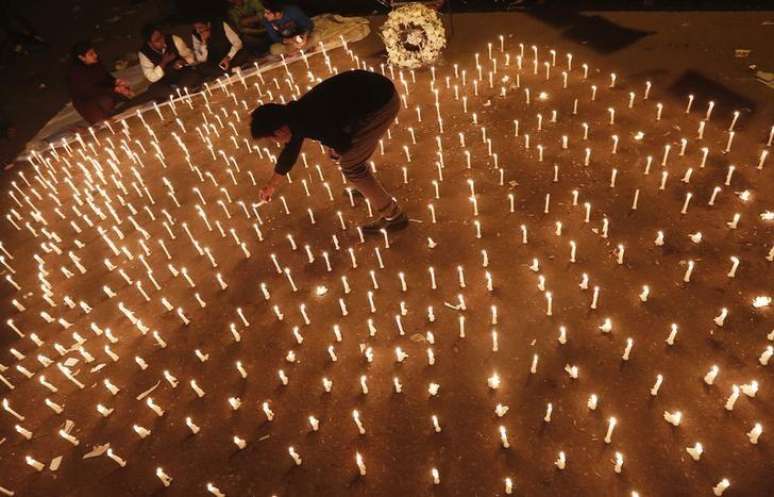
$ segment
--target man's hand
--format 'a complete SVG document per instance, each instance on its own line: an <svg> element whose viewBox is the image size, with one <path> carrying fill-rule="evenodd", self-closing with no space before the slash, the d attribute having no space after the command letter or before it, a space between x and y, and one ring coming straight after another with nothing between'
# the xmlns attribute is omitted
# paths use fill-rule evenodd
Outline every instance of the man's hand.
<svg viewBox="0 0 774 497"><path fill-rule="evenodd" d="M266 202L270 202L275 191L276 187L269 182L265 186L260 189L259 196L260 200Z"/></svg>
<svg viewBox="0 0 774 497"><path fill-rule="evenodd" d="M114 92L118 94L128 98L133 98L134 94L131 89L127 86L121 85L116 85L114 88Z"/></svg>
<svg viewBox="0 0 774 497"><path fill-rule="evenodd" d="M304 33L295 37L294 38L294 46L298 49L302 49L307 45L308 39L308 33Z"/></svg>
<svg viewBox="0 0 774 497"><path fill-rule="evenodd" d="M163 54L161 60L159 64L163 67L174 61L177 57L178 56L174 53L170 51Z"/></svg>
<svg viewBox="0 0 774 497"><path fill-rule="evenodd" d="M173 64L173 68L177 70L179 70L186 66L187 64L184 60L180 59L177 59Z"/></svg>
<svg viewBox="0 0 774 497"><path fill-rule="evenodd" d="M338 153L332 148L327 148L327 153L330 159L334 161L338 161L341 159L341 155Z"/></svg>
<svg viewBox="0 0 774 497"><path fill-rule="evenodd" d="M225 71L229 70L231 59L227 56L220 61L219 66L219 67Z"/></svg>
<svg viewBox="0 0 774 497"><path fill-rule="evenodd" d="M267 202L271 201L272 196L278 187L280 183L285 177L276 173L273 173L272 176L261 189L259 193L259 197L261 201Z"/></svg>

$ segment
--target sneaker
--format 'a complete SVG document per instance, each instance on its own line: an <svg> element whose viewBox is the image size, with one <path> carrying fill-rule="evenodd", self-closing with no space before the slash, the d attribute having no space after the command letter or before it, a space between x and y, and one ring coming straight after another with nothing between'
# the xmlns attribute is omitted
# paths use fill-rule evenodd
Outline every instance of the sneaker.
<svg viewBox="0 0 774 497"><path fill-rule="evenodd" d="M409 219L403 212L399 212L398 214L390 218L383 216L372 222L362 225L361 228L364 234L374 234L379 233L383 229L389 232L399 231L406 228L409 223Z"/></svg>

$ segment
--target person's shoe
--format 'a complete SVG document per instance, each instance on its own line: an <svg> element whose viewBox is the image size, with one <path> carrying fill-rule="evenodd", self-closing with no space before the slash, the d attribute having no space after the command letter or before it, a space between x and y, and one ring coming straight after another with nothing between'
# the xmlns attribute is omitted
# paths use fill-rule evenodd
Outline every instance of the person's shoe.
<svg viewBox="0 0 774 497"><path fill-rule="evenodd" d="M362 225L361 228L364 234L374 234L379 233L383 229L389 232L399 231L406 228L410 222L408 218L402 211L391 217L382 216L372 222Z"/></svg>

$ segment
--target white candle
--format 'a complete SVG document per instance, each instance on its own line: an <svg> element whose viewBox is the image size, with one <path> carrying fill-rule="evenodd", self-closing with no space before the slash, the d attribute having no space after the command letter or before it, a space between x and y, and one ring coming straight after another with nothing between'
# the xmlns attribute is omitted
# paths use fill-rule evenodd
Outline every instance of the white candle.
<svg viewBox="0 0 774 497"><path fill-rule="evenodd" d="M617 419L614 417L610 417L608 421L608 427L606 435L604 439L605 444L610 444L612 441L612 435L615 428L617 424Z"/></svg>
<svg viewBox="0 0 774 497"><path fill-rule="evenodd" d="M623 456L620 452L616 452L615 455L614 463L615 463L614 467L614 471L616 474L620 474L622 470L623 460Z"/></svg>
<svg viewBox="0 0 774 497"><path fill-rule="evenodd" d="M666 343L671 346L674 345L675 339L678 332L678 327L676 323L672 323L671 326L671 331L667 339L666 338Z"/></svg>
<svg viewBox="0 0 774 497"><path fill-rule="evenodd" d="M713 319L714 322L717 326L722 327L726 318L728 315L728 309L726 308L722 308L720 314Z"/></svg>
<svg viewBox="0 0 774 497"><path fill-rule="evenodd" d="M356 452L356 458L355 456L356 463L360 476L366 476L367 472L366 473L366 468L362 455L358 452Z"/></svg>
<svg viewBox="0 0 774 497"><path fill-rule="evenodd" d="M133 426L133 430L143 439L150 435L151 431L147 429L142 426L135 424ZM61 433L59 434L63 436L63 438L68 438L64 436L67 434L65 434Z"/></svg>
<svg viewBox="0 0 774 497"><path fill-rule="evenodd" d="M211 483L207 483L206 487L208 491L216 497L225 497L227 496L223 493L215 486Z"/></svg>
<svg viewBox="0 0 774 497"><path fill-rule="evenodd" d="M676 427L680 425L682 418L682 413L679 411L672 413L665 411L663 415L665 420L666 421Z"/></svg>
<svg viewBox="0 0 774 497"><path fill-rule="evenodd" d="M693 447L686 447L686 451L691 457L695 461L699 461L703 453L703 447L700 442L696 442Z"/></svg>
<svg viewBox="0 0 774 497"><path fill-rule="evenodd" d="M554 463L559 470L564 470L566 466L566 456L564 451L560 451L557 459Z"/></svg>
<svg viewBox="0 0 774 497"><path fill-rule="evenodd" d="M717 365L713 365L709 371L704 377L704 382L708 385L712 385L714 382L719 372L719 368Z"/></svg>
<svg viewBox="0 0 774 497"><path fill-rule="evenodd" d="M733 385L731 394L728 398L725 405L725 409L729 411L733 411L736 402L738 398L740 393L740 389L737 385Z"/></svg>
<svg viewBox="0 0 774 497"><path fill-rule="evenodd" d="M30 456L26 456L25 459L26 464L27 464L35 469L36 471L41 472L45 467L46 466L32 457Z"/></svg>
<svg viewBox="0 0 774 497"><path fill-rule="evenodd" d="M288 448L288 452L290 456L293 460L295 464L300 466L302 463L302 458L294 448L295 447L291 446L289 447Z"/></svg>
<svg viewBox="0 0 774 497"><path fill-rule="evenodd" d="M730 483L728 479L724 478L713 487L713 492L715 496L720 497L730 485Z"/></svg>
<svg viewBox="0 0 774 497"><path fill-rule="evenodd" d="M758 360L761 365L766 366L774 355L774 346L769 345L760 356Z"/></svg>
<svg viewBox="0 0 774 497"><path fill-rule="evenodd" d="M197 434L200 430L199 426L198 426L193 422L191 417L187 417L186 420L186 424L193 434Z"/></svg>
<svg viewBox="0 0 774 497"><path fill-rule="evenodd" d="M688 260L687 264L687 268L683 278L683 281L686 283L690 282L690 279L695 266L695 262L692 260Z"/></svg>
<svg viewBox="0 0 774 497"><path fill-rule="evenodd" d="M735 256L731 256L730 259L732 263L731 269L729 271L727 275L727 277L732 278L734 278L737 270L740 263L740 259L739 258Z"/></svg>
<svg viewBox="0 0 774 497"><path fill-rule="evenodd" d="M656 381L654 385L651 389L650 392L651 396L657 396L660 388L663 382L663 377L660 373L659 375L658 373Z"/></svg>
<svg viewBox="0 0 774 497"><path fill-rule="evenodd" d="M750 384L742 384L741 389L742 393L751 398L753 398L756 396L759 386L757 381L753 380Z"/></svg>
<svg viewBox="0 0 774 497"><path fill-rule="evenodd" d="M761 434L763 430L761 423L756 423L749 433L746 434L751 444L756 445Z"/></svg>
<svg viewBox="0 0 774 497"><path fill-rule="evenodd" d="M108 449L106 455L120 466L122 467L126 466L127 462L112 451L112 449Z"/></svg>

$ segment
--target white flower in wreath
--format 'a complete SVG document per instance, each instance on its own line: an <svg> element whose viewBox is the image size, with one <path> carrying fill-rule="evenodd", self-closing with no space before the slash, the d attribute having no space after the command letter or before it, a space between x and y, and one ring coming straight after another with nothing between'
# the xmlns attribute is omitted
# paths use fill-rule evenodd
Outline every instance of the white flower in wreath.
<svg viewBox="0 0 774 497"><path fill-rule="evenodd" d="M387 50L389 63L401 67L416 68L435 62L446 44L445 29L436 11L420 3L413 3L399 7L390 13L387 20L382 28L382 36Z"/></svg>

